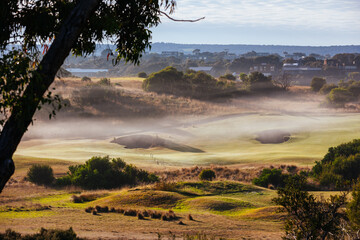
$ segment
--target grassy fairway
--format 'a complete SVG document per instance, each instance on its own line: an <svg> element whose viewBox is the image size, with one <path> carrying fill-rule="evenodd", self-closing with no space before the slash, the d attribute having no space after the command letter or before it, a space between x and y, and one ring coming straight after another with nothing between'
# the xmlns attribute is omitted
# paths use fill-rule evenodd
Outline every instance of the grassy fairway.
<svg viewBox="0 0 360 240"><path fill-rule="evenodd" d="M203 153L183 152L158 147L147 149L127 149L120 145L109 142L113 139L51 139L31 140L22 142L16 153L22 156L26 156L35 158L42 157L82 162L95 155L109 155L113 157L122 157L128 162L143 165L171 165L178 166L216 164L293 164L305 166L312 166L316 160L320 160L330 147L346 142L359 137L360 129L360 122L357 114L322 115L317 116L285 115L270 115L248 114L239 116L208 118L185 121L171 125L160 120L157 126L142 127L139 131L128 133L124 132L120 135L142 134L155 135L175 142L203 150ZM263 144L255 140L258 133L265 130L287 130L291 135L291 140L280 144ZM126 129L127 125L119 123L119 126L113 128Z"/></svg>

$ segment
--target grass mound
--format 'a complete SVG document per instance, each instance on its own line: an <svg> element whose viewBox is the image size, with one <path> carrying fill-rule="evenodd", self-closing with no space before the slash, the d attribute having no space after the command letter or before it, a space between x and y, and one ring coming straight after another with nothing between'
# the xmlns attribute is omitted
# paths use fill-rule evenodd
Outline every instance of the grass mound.
<svg viewBox="0 0 360 240"><path fill-rule="evenodd" d="M152 207L165 208L167 209L176 206L177 202L185 198L184 196L178 193L160 191L146 190L131 190L119 194L114 196L107 197L96 201L92 204L101 205L105 205L111 207L133 206L134 207Z"/></svg>
<svg viewBox="0 0 360 240"><path fill-rule="evenodd" d="M185 202L185 205L193 209L199 209L209 211L218 211L220 212L234 210L239 210L253 207L253 205L248 202L242 201L236 199L221 197L198 197L200 198L190 199Z"/></svg>
<svg viewBox="0 0 360 240"><path fill-rule="evenodd" d="M176 187L180 192L193 194L196 195L214 195L234 193L244 192L259 191L259 189L255 187L249 185L245 185L237 182L223 181L213 181L211 182L205 181L201 182L182 182L178 183Z"/></svg>
<svg viewBox="0 0 360 240"><path fill-rule="evenodd" d="M273 206L269 206L271 207L268 207L253 209L241 216L244 218L254 220L264 220L277 221L281 221L285 219L286 215L286 213L280 211L279 207Z"/></svg>

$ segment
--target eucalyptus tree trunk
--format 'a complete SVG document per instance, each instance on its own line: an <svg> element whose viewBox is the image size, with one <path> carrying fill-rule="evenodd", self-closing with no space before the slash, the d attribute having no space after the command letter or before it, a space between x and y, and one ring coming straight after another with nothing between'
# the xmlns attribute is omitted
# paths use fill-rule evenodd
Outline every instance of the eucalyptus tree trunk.
<svg viewBox="0 0 360 240"><path fill-rule="evenodd" d="M24 91L22 103L18 107L14 108L9 118L6 122L1 132L0 139L0 193L14 172L15 166L12 157L25 132L32 121L33 116L40 102L40 100L54 80L57 72L70 52L90 16L95 10L100 0L81 0L72 11L62 25L57 35L48 51L44 56L33 75L29 84Z"/></svg>

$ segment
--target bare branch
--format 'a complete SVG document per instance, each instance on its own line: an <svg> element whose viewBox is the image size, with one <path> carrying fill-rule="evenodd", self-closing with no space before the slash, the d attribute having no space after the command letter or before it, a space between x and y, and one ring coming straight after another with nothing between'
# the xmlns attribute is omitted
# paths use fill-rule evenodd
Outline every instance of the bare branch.
<svg viewBox="0 0 360 240"><path fill-rule="evenodd" d="M173 21L180 22L195 22L205 19L205 17L199 18L200 19L191 20L175 19L169 16L166 12L160 11L160 13L164 15L168 18Z"/></svg>

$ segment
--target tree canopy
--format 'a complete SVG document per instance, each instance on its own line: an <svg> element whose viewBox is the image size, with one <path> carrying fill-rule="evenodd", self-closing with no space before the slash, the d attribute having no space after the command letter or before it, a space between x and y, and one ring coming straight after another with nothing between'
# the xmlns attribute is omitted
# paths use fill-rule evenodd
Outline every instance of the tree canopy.
<svg viewBox="0 0 360 240"><path fill-rule="evenodd" d="M48 89L54 79L57 72L70 52L76 55L88 55L95 50L96 43L107 42L117 45L113 60L114 64L118 63L120 59L137 64L144 50L151 45L151 33L150 28L156 26L160 23L160 15L173 12L176 4L174 0L129 0L123 1L115 0L4 0L0 2L0 41L1 61L0 75L1 95L0 113L2 117L2 126L0 138L0 192L14 172L15 168L12 157L35 112L41 104L54 102ZM21 64L14 69L14 61ZM13 94L15 98L10 98L8 94Z"/></svg>

